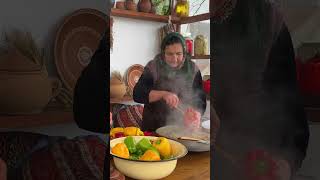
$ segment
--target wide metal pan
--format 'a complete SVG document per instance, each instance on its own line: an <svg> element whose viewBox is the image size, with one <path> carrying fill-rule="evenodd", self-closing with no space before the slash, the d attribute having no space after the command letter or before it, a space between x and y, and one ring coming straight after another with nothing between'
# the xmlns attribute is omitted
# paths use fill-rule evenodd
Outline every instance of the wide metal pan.
<svg viewBox="0 0 320 180"><path fill-rule="evenodd" d="M187 147L188 151L193 152L201 152L210 151L210 133L201 129L200 129L196 131L191 131L184 128L180 126L172 125L167 126L161 127L156 130L156 133L161 136L177 141L181 143ZM181 137L190 137L200 139L209 142L208 144L206 143L202 143L197 141L187 140L182 140L178 138Z"/></svg>

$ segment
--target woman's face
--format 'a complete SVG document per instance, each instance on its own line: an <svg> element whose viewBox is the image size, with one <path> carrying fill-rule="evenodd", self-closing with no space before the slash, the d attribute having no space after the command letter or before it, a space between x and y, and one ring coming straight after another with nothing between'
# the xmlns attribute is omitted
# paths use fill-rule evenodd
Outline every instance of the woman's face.
<svg viewBox="0 0 320 180"><path fill-rule="evenodd" d="M183 50L183 48L181 44L180 43L176 43L171 45L166 46L165 51L165 61L170 67L175 68L179 68L184 61Z"/></svg>

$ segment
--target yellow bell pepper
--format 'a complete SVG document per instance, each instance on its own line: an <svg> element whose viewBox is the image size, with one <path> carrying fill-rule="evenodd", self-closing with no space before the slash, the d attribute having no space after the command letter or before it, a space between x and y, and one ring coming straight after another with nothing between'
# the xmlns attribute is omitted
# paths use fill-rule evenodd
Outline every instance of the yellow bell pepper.
<svg viewBox="0 0 320 180"><path fill-rule="evenodd" d="M138 128L137 135L138 136L144 136L144 132L142 131Z"/></svg>
<svg viewBox="0 0 320 180"><path fill-rule="evenodd" d="M114 138L116 133L122 132L123 134L124 130L122 127L118 127L116 128L112 128L110 132L110 136L113 138Z"/></svg>
<svg viewBox="0 0 320 180"><path fill-rule="evenodd" d="M129 151L125 144L123 143L119 143L115 145L111 150L112 153L120 157L128 159L130 156Z"/></svg>
<svg viewBox="0 0 320 180"><path fill-rule="evenodd" d="M159 154L156 152L152 150L148 150L138 159L146 161L159 161L161 160Z"/></svg>
<svg viewBox="0 0 320 180"><path fill-rule="evenodd" d="M133 127L127 127L125 128L124 129L124 135L127 136L142 136L145 134L139 129L141 128Z"/></svg>
<svg viewBox="0 0 320 180"><path fill-rule="evenodd" d="M158 137L155 141L154 140L152 145L158 150L161 156L165 158L169 158L170 157L172 153L171 152L171 146L168 139L163 137L159 137L159 139Z"/></svg>

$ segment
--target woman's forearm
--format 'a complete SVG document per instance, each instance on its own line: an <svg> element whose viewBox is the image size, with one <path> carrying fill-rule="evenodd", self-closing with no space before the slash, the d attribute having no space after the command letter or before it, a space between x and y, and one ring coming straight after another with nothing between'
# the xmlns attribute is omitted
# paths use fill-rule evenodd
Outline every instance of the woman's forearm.
<svg viewBox="0 0 320 180"><path fill-rule="evenodd" d="M155 102L160 100L169 92L165 91L151 90L149 94L149 100L150 104L151 102Z"/></svg>

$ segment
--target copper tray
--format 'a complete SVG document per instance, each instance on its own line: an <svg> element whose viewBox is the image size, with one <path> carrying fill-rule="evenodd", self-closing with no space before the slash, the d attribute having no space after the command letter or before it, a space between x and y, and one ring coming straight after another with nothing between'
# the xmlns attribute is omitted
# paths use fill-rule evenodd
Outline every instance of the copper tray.
<svg viewBox="0 0 320 180"><path fill-rule="evenodd" d="M97 49L100 41L107 27L107 22L106 15L98 10L90 9L81 9L74 12L70 15L65 18L63 22L60 26L58 30L56 35L54 51L56 68L63 82L67 89L73 92L74 86L82 71L90 62L92 56Z"/></svg>
<svg viewBox="0 0 320 180"><path fill-rule="evenodd" d="M126 76L126 82L131 92L132 92L135 85L138 81L144 70L144 66L143 66L139 64L135 64L131 66L130 66L127 71Z"/></svg>

